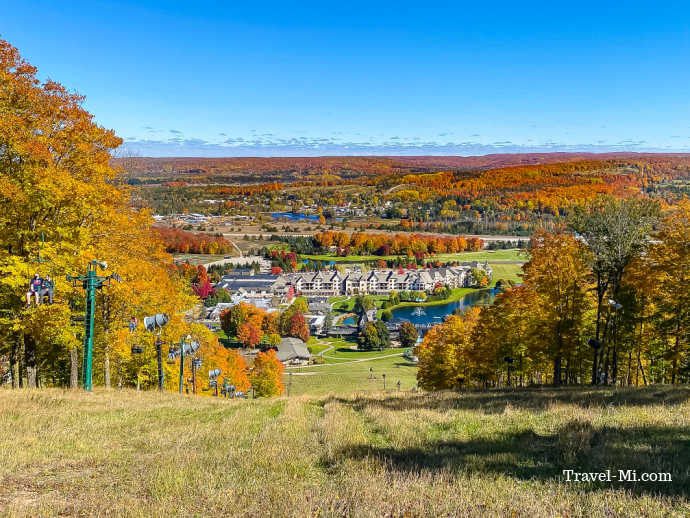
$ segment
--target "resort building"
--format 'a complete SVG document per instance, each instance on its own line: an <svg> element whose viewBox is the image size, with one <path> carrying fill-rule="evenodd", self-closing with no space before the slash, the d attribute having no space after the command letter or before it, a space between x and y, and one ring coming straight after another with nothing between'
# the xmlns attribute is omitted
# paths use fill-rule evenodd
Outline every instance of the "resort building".
<svg viewBox="0 0 690 518"><path fill-rule="evenodd" d="M385 295L393 291L420 291L429 292L438 286L446 286L450 288L469 287L472 283L472 269L483 269L490 278L493 273L488 263L472 262L452 267L412 270L378 269L364 273L358 269L352 269L342 273L335 271L303 272L284 275L279 285L282 290L289 285L293 287L296 295L302 295L314 297L330 297L334 296L364 294Z"/></svg>
<svg viewBox="0 0 690 518"><path fill-rule="evenodd" d="M291 300L293 296L301 295L326 299L335 296L364 294L385 295L393 291L417 291L430 292L438 286L445 286L451 288L469 287L472 283L472 269L483 269L490 278L493 273L489 264L475 261L450 267L411 270L393 269L378 269L366 272L356 269L351 269L341 273L335 270L327 270L315 272L302 272L279 275L247 275L235 274L225 275L215 287L226 289L232 293L244 294L248 298L276 298L284 302Z"/></svg>

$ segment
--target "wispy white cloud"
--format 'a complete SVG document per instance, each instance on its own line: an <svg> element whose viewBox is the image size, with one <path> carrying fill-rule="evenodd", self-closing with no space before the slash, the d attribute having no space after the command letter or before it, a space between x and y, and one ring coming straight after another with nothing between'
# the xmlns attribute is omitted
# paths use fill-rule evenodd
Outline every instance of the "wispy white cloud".
<svg viewBox="0 0 690 518"><path fill-rule="evenodd" d="M214 142L199 138L186 138L176 136L165 139L126 139L120 152L152 157L173 156L221 157L244 156L318 156L363 155L397 156L406 155L449 155L468 156L498 153L560 152L605 152L626 151L649 152L690 151L690 147L662 148L651 146L644 140L625 139L613 144L600 139L594 144L571 144L550 140L542 142L535 142L529 139L523 144L507 140L500 140L487 144L472 140L454 142L435 140L425 140L419 137L408 139L398 136L392 136L377 142L371 142L364 139L346 139L331 137L311 137L297 136L282 138L269 133L260 133L251 129L248 137L230 137Z"/></svg>

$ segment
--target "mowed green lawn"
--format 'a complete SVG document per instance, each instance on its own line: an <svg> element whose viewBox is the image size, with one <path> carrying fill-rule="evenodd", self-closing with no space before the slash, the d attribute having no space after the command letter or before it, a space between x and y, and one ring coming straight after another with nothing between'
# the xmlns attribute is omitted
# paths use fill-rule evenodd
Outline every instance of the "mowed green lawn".
<svg viewBox="0 0 690 518"><path fill-rule="evenodd" d="M491 264L498 262L525 262L529 260L529 255L527 251L515 249L509 249L507 250L483 250L475 252L465 252L454 254L439 254L432 257L434 260L438 260L443 262L454 261L462 262L473 261L487 261Z"/></svg>
<svg viewBox="0 0 690 518"><path fill-rule="evenodd" d="M360 391L367 392L383 390L383 374L386 373L386 390L397 390L397 382L401 381L401 390L409 390L417 385L416 377L417 366L409 362L402 357L404 349L399 348L380 351L353 351L342 349L333 350L326 353L325 364L286 369L283 378L286 389L290 385L290 395L300 395L304 394L319 395L347 393ZM373 378L369 377L372 368Z"/></svg>
<svg viewBox="0 0 690 518"><path fill-rule="evenodd" d="M263 400L232 400L165 393L97 389L93 394L58 389L0 391L0 516L120 516L143 517L194 516L290 517L485 517L688 517L690 506L690 388L665 386L645 389L577 388L524 390L515 392L423 393L377 391L321 396L294 396ZM671 473L671 482L566 482L564 469L585 472L632 470L641 473Z"/></svg>
<svg viewBox="0 0 690 518"><path fill-rule="evenodd" d="M527 251L513 249L506 250L483 250L475 252L465 252L450 254L439 254L429 257L429 260L438 260L444 262L454 261L463 262L471 261L508 262L525 262L529 259ZM330 255L299 255L300 259L308 259L316 261L354 262L361 261L375 261L380 259L389 260L407 256L385 256L385 257L373 255L354 255L341 257Z"/></svg>
<svg viewBox="0 0 690 518"><path fill-rule="evenodd" d="M510 264L490 263L493 271L492 280L493 284L502 279L512 281L517 283L522 282L522 264Z"/></svg>

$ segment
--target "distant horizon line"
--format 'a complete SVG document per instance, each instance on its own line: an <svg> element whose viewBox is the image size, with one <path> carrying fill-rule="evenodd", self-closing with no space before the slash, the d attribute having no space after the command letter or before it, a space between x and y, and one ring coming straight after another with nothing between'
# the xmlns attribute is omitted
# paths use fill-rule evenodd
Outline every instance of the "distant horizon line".
<svg viewBox="0 0 690 518"><path fill-rule="evenodd" d="M644 155L669 156L690 156L690 151L636 151L622 150L620 151L509 151L467 155L461 154L333 154L273 155L224 155L214 156L190 154L180 155L161 155L117 154L113 155L113 159L204 159L208 160L229 159L289 159L312 158L370 158L393 159L418 158L461 158L465 159L522 155L526 156L555 155L601 156Z"/></svg>

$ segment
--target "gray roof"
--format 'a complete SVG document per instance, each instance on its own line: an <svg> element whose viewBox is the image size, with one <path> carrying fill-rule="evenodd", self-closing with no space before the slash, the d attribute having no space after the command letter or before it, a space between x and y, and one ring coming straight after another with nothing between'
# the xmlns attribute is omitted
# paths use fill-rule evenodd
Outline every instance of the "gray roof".
<svg viewBox="0 0 690 518"><path fill-rule="evenodd" d="M312 302L310 301L308 305L309 312L312 314L325 314L330 312L331 308L330 304L327 302Z"/></svg>
<svg viewBox="0 0 690 518"><path fill-rule="evenodd" d="M298 359L305 360L311 359L311 355L305 343L301 339L292 337L284 337L278 347L277 356L278 360L282 362Z"/></svg>
<svg viewBox="0 0 690 518"><path fill-rule="evenodd" d="M373 309L367 311L361 315L358 324L360 329L363 329L367 323L376 321L377 309Z"/></svg>
<svg viewBox="0 0 690 518"><path fill-rule="evenodd" d="M275 284L279 277L278 275L259 274L259 275L244 276L228 275L223 276L219 282L215 285L216 289L220 288L224 288L230 291L236 291L242 288L251 290L252 289L266 289L270 288Z"/></svg>

